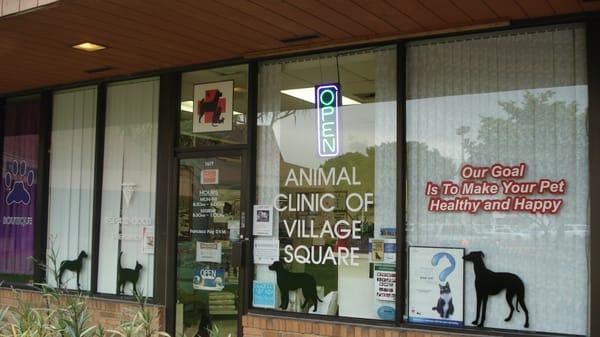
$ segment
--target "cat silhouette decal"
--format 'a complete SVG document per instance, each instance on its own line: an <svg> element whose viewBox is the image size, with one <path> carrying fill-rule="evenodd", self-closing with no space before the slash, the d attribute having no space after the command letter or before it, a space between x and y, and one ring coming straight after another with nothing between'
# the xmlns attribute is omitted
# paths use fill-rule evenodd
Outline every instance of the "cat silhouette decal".
<svg viewBox="0 0 600 337"><path fill-rule="evenodd" d="M144 267L136 260L136 265L134 269L127 268L123 268L121 262L121 258L123 254L122 250L119 254L118 266L117 275L117 295L123 294L127 283L131 283L133 287L133 294L136 295L138 294L137 285L139 278L140 272Z"/></svg>

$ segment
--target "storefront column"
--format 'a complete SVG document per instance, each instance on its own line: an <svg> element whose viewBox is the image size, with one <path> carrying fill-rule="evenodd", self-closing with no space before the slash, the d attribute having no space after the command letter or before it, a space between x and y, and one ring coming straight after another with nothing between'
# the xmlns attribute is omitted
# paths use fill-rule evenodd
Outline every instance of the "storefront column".
<svg viewBox="0 0 600 337"><path fill-rule="evenodd" d="M180 73L168 73L160 76L159 122L157 196L156 203L156 257L156 267L155 282L155 296L159 303L167 305L165 323L167 331L174 332L176 269L176 259L175 255L177 234L176 215L177 178L176 163L174 152L178 129L177 125L179 113L180 80Z"/></svg>
<svg viewBox="0 0 600 337"><path fill-rule="evenodd" d="M589 110L588 114L589 118L588 127L589 143L590 195L590 270L590 336L598 335L600 332L600 320L593 318L600 317L600 263L597 262L600 257L600 211L598 208L598 200L600 200L600 157L599 153L600 145L600 62L600 22L597 17L588 19L587 28L588 70Z"/></svg>

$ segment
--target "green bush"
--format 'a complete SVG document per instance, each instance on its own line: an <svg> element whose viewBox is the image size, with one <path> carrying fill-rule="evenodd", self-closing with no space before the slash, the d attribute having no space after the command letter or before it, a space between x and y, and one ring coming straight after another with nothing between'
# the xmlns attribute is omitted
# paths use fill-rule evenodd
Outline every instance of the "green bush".
<svg viewBox="0 0 600 337"><path fill-rule="evenodd" d="M22 300L22 293L13 289L18 300L18 305L0 309L0 337L136 337L170 336L167 333L154 329L155 323L158 319L157 315L152 313L147 307L146 297L136 294L137 306L135 312L131 313L119 326L111 330L105 329L99 325L91 325L87 305L88 297L81 293L70 293L57 282L56 288L45 283L35 284L43 299L43 305L37 307L27 301ZM53 278L58 281L57 255L54 250L50 250L47 257L48 263L41 266L45 270L49 270Z"/></svg>

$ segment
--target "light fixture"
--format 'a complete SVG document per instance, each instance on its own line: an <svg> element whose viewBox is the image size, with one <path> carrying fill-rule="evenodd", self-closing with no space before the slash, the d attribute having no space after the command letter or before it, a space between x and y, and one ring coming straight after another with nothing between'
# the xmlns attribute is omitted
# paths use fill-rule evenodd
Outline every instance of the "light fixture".
<svg viewBox="0 0 600 337"><path fill-rule="evenodd" d="M191 100L187 100L189 101L182 101L181 104L181 110L184 111L189 112L193 112L193 101Z"/></svg>
<svg viewBox="0 0 600 337"><path fill-rule="evenodd" d="M188 100L186 101L182 101L180 107L181 111L192 112L193 114L193 102L192 100ZM243 115L243 113L233 110L233 115Z"/></svg>
<svg viewBox="0 0 600 337"><path fill-rule="evenodd" d="M311 87L309 88L305 88L291 89L281 90L281 93L313 104L315 104L315 89ZM342 105L351 105L362 104L355 100L345 96L342 96Z"/></svg>
<svg viewBox="0 0 600 337"><path fill-rule="evenodd" d="M77 44L72 46L72 48L88 52L94 52L102 50L108 48L105 46L101 45L90 42L82 42L84 43Z"/></svg>

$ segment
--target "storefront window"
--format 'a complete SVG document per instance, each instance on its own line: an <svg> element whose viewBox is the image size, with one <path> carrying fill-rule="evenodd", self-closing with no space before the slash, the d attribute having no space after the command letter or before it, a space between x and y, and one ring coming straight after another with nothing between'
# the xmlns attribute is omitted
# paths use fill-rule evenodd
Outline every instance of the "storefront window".
<svg viewBox="0 0 600 337"><path fill-rule="evenodd" d="M407 321L440 325L472 326L583 335L587 334L589 287L589 219L587 102L585 30L578 26L550 28L420 42L409 44L407 58L407 240L409 259Z"/></svg>
<svg viewBox="0 0 600 337"><path fill-rule="evenodd" d="M247 132L248 82L248 64L183 73L181 85L181 106L179 147L191 147L220 144L245 144Z"/></svg>
<svg viewBox="0 0 600 337"><path fill-rule="evenodd" d="M255 278L253 284L252 305L256 307L315 314L390 320L395 320L396 240L396 49L388 47L299 58L261 64L259 72L258 141L256 202L253 217Z"/></svg>
<svg viewBox="0 0 600 337"><path fill-rule="evenodd" d="M48 247L55 252L62 286L71 289L90 290L90 285L92 261L97 257L92 257L92 222L93 208L94 162L96 147L96 119L97 91L95 87L88 87L56 92L53 98L53 114L50 159L50 168L48 226ZM47 279L49 284L56 285L53 270L47 270Z"/></svg>
<svg viewBox="0 0 600 337"><path fill-rule="evenodd" d="M104 155L100 243L100 251L98 273L98 292L103 293L132 295L136 290L145 296L153 297L154 279L154 246L156 186L159 85L159 78L146 79L112 84L107 87L107 102Z"/></svg>
<svg viewBox="0 0 600 337"><path fill-rule="evenodd" d="M0 214L2 218L0 225L0 279L23 282L32 282L34 267L33 259L34 253L34 233L36 221L36 205L38 189L38 178L39 135L40 127L41 109L39 97L35 96L8 100L5 107L3 123L4 133L2 159L2 190L0 194Z"/></svg>

